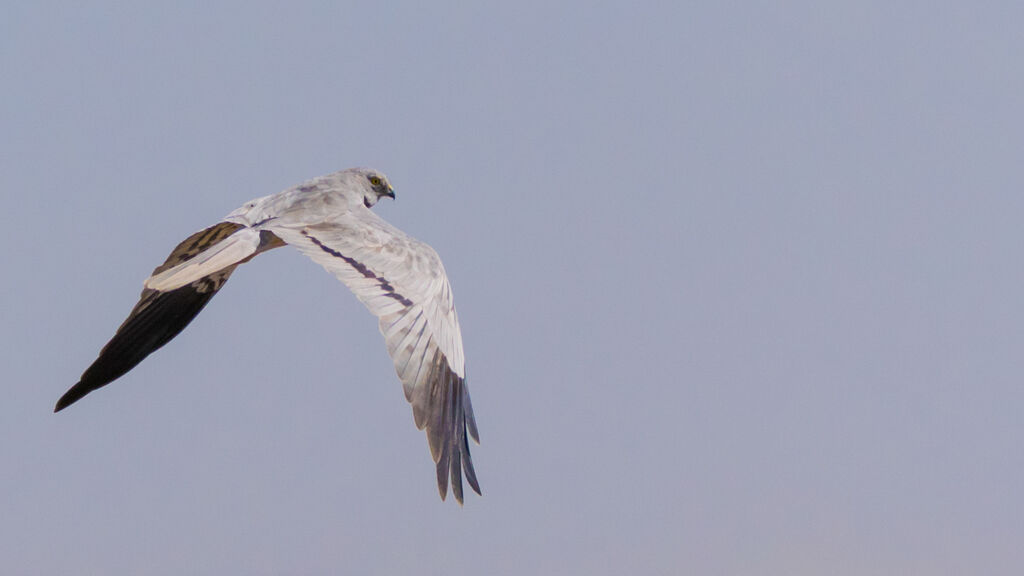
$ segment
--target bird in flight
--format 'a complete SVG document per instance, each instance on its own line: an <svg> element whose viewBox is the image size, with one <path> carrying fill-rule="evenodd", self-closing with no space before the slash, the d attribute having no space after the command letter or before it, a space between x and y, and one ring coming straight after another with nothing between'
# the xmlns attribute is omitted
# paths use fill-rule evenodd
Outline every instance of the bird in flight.
<svg viewBox="0 0 1024 576"><path fill-rule="evenodd" d="M145 282L139 301L79 381L58 400L54 412L61 411L87 394L119 378L182 331L225 283L237 266L266 251L290 244L341 280L376 317L418 429L425 429L436 471L440 497L444 501L450 484L456 501L463 503L462 474L475 492L481 493L470 455L468 437L480 443L466 382L462 338L450 286L438 254L429 246L409 236L383 220L370 210L381 197L395 198L393 187L382 173L368 168L353 168L322 176L269 196L249 201L219 222L184 239Z"/></svg>

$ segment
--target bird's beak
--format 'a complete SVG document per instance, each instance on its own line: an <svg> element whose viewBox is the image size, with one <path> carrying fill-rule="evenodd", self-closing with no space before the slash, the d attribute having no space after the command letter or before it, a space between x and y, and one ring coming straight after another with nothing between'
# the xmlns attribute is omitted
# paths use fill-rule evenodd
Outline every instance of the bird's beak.
<svg viewBox="0 0 1024 576"><path fill-rule="evenodd" d="M394 200L395 198L395 194L394 189L390 186L389 185L386 191L383 195L388 197Z"/></svg>

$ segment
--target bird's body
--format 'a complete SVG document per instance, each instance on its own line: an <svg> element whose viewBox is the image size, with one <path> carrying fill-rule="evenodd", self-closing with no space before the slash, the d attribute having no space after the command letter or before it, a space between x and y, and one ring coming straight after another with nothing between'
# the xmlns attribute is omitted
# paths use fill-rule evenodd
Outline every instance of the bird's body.
<svg viewBox="0 0 1024 576"><path fill-rule="evenodd" d="M480 493L469 452L468 437L479 440L466 382L461 334L448 280L439 257L433 249L393 227L370 210L381 196L395 197L389 182L380 172L359 168L328 174L278 193L247 202L221 222L196 233L178 245L146 281L138 304L78 382L58 401L55 412L63 409L88 393L115 380L180 333L218 291L237 266L270 249L291 244L340 279L379 320L379 325L418 427L426 430L442 499L447 493L449 479L456 499L462 503L462 474L476 493Z"/></svg>

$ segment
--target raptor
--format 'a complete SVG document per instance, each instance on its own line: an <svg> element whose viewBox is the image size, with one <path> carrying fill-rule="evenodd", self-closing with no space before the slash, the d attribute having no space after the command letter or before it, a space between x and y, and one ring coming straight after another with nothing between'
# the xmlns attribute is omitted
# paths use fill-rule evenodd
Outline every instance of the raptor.
<svg viewBox="0 0 1024 576"><path fill-rule="evenodd" d="M468 438L480 443L467 385L461 332L446 272L436 251L387 223L371 210L381 197L395 198L394 190L385 175L369 168L352 168L313 179L278 193L248 202L219 222L184 239L144 283L139 302L79 380L56 402L55 413L120 377L181 332L223 286L237 266L266 251L291 244L342 281L375 316L418 428L425 431L436 470L439 493L443 501L450 485L456 501L463 503L462 475L475 492L481 494L470 454Z"/></svg>

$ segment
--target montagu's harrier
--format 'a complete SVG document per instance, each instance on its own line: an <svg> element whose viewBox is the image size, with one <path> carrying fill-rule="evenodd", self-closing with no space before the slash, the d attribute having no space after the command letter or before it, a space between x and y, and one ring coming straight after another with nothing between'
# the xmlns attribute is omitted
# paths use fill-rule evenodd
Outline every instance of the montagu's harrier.
<svg viewBox="0 0 1024 576"><path fill-rule="evenodd" d="M146 281L139 301L91 366L55 405L58 412L91 392L119 378L182 331L220 289L238 265L263 252L287 244L297 248L342 281L379 320L379 326L418 427L425 430L436 469L440 498L445 499L449 484L458 503L463 501L462 474L476 493L481 493L469 452L468 436L480 442L466 383L462 339L451 290L441 261L433 248L402 233L370 210L381 196L394 198L394 191L384 174L370 169L354 168L326 175L269 196L250 201L218 223L184 239Z"/></svg>

